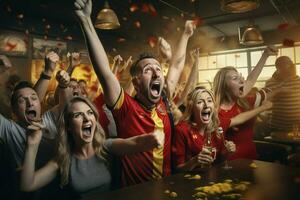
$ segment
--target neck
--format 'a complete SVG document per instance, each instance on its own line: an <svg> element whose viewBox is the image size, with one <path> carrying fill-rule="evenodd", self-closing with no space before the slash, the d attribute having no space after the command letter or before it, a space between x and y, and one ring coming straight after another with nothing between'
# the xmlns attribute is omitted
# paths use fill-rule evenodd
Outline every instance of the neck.
<svg viewBox="0 0 300 200"><path fill-rule="evenodd" d="M193 125L194 123L194 127L195 125L200 135L204 135L204 133L206 129L207 125L203 125L201 122L194 122Z"/></svg>
<svg viewBox="0 0 300 200"><path fill-rule="evenodd" d="M137 94L135 98L142 106L148 110L152 110L156 105L156 104L151 102L146 98L143 96Z"/></svg>
<svg viewBox="0 0 300 200"><path fill-rule="evenodd" d="M92 143L87 143L89 144L79 145L81 146L77 145L76 146L74 152L74 154L77 158L82 159L87 159L94 155L95 153L94 149L92 145Z"/></svg>

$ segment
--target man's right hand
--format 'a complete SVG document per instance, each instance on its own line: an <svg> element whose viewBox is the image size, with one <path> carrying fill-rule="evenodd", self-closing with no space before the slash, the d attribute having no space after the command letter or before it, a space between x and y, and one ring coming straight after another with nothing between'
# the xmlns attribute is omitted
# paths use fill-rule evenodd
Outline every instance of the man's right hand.
<svg viewBox="0 0 300 200"><path fill-rule="evenodd" d="M58 54L52 51L48 53L47 54L45 58L45 68L44 73L45 73L50 76L52 76L53 72L54 72L56 67L56 63L59 61L59 57Z"/></svg>

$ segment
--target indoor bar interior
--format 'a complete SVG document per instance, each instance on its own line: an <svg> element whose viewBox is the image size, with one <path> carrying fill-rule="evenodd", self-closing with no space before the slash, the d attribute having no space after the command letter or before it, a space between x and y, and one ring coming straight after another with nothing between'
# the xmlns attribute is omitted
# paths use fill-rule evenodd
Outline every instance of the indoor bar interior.
<svg viewBox="0 0 300 200"><path fill-rule="evenodd" d="M262 200L300 200L300 0L294 0L0 0L0 199L25 200L81 199L86 200L167 200L171 199L190 200L221 200L225 199Z"/></svg>

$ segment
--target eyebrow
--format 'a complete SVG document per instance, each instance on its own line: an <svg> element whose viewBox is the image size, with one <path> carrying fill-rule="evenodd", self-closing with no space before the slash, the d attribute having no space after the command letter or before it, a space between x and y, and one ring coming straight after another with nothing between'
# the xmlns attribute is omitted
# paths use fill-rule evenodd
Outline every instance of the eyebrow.
<svg viewBox="0 0 300 200"><path fill-rule="evenodd" d="M21 97L25 98L24 97L24 95L23 97L20 93L17 97L17 99ZM37 96L37 94L35 93L33 93L29 96L34 96L32 95Z"/></svg>

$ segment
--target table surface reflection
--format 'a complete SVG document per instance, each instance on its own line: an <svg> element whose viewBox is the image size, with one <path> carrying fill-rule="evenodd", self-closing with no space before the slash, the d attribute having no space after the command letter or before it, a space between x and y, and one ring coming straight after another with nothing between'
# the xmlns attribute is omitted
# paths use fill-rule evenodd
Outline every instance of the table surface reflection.
<svg viewBox="0 0 300 200"><path fill-rule="evenodd" d="M126 199L133 200L159 200L176 199L193 200L197 199L191 196L196 193L195 188L201 186L209 185L209 182L222 182L227 179L252 182L246 193L243 194L243 199L251 199L260 200L270 199L275 200L296 199L300 199L300 169L272 163L260 161L255 161L244 159L238 159L240 160L229 161L229 163L233 168L228 170L223 169L223 164L217 165L204 172L193 172L192 175L197 174L201 175L201 180L191 180L184 177L187 173L181 174L176 174L157 181L152 181L118 190L100 194L94 194L84 199L87 200L122 200ZM168 194L164 194L166 190L174 191L179 195L175 198L171 198ZM254 168L249 165L254 162L258 168ZM216 199L215 197L208 199Z"/></svg>

